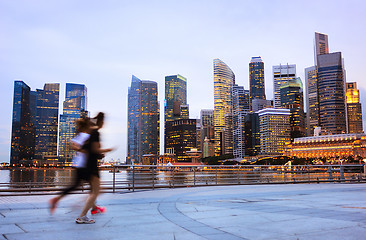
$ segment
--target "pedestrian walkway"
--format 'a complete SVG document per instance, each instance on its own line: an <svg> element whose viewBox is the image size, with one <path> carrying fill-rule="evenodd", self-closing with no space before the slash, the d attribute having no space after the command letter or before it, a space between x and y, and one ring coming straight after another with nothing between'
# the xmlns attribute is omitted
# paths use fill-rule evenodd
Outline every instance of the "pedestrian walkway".
<svg viewBox="0 0 366 240"><path fill-rule="evenodd" d="M242 239L279 239L284 240L349 239L366 239L366 184L297 184L295 185L252 185L163 189L126 193L104 194L99 197L99 204L107 207L107 212L102 215L95 216L96 224L76 224L75 220L87 195L80 194L67 196L60 204L54 215L50 215L48 209L48 201L52 196L48 195L38 196L28 196L0 197L0 239L14 240L21 239L53 240L78 239L96 240L103 239L121 239L184 240L217 239L221 240Z"/></svg>

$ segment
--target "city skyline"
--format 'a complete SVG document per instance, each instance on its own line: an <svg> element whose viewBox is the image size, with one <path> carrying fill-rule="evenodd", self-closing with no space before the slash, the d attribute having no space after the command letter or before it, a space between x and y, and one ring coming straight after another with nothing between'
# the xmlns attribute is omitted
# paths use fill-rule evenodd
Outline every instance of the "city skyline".
<svg viewBox="0 0 366 240"><path fill-rule="evenodd" d="M281 4L269 2L252 4L236 1L226 2L212 1L189 2L183 3L160 1L153 3L143 1L138 3L114 2L107 4L90 4L82 1L75 3L64 1L50 3L46 1L18 2L1 1L1 20L0 30L4 37L0 43L2 53L0 59L2 67L0 89L1 87L2 116L0 122L0 162L8 162L10 157L11 123L14 79L21 79L34 89L40 88L46 83L60 83L60 103L64 102L64 89L66 83L85 84L88 88L88 109L93 117L99 110L106 113L106 125L102 134L104 146L118 146L117 151L108 155L106 159L115 158L124 161L126 156L127 140L127 90L132 75L158 82L160 107L162 114L165 76L180 74L187 78L187 101L190 105L190 118L199 118L200 109L213 109L213 59L218 58L225 62L234 72L236 83L249 90L249 71L248 67L251 57L260 56L265 64L265 82L267 99L273 99L273 89L272 66L283 64L297 64L297 74L305 84L304 69L314 64L314 31L328 34L332 52L340 51L345 61L347 82L357 82L361 97L361 104L366 101L366 83L363 79L362 65L366 51L364 44L366 36L359 31L365 21L361 11L365 3L358 1L344 3L340 1L321 2L314 8L315 1L309 1L304 4L285 1ZM298 14L289 14L285 11L278 11L282 8L290 8ZM278 25L291 30L287 33L282 31L277 33ZM176 19L176 9L187 18ZM179 34L173 41L167 37L171 33ZM216 29L220 29L221 34L216 34Z"/></svg>

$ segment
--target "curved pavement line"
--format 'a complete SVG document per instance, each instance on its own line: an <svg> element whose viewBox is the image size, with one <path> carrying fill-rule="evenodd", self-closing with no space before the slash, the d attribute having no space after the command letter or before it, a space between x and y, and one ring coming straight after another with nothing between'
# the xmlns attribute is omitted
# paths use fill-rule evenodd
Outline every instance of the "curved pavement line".
<svg viewBox="0 0 366 240"><path fill-rule="evenodd" d="M211 240L221 239L230 240L247 240L232 234L212 227L195 220L182 213L176 206L176 204L181 196L184 194L179 195L173 196L165 199L160 202L158 206L158 210L161 215L171 222L183 228L184 229L204 238ZM189 195L188 193L183 195Z"/></svg>

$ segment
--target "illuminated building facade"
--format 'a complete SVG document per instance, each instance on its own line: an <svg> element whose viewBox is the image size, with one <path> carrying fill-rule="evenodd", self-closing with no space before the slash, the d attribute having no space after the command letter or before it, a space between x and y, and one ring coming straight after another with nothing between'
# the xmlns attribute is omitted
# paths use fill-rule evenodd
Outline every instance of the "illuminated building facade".
<svg viewBox="0 0 366 240"><path fill-rule="evenodd" d="M293 142L294 138L305 137L305 117L303 99L303 86L300 78L296 78L288 81L282 84L280 88L280 93L281 107L290 110L290 116L291 138Z"/></svg>
<svg viewBox="0 0 366 240"><path fill-rule="evenodd" d="M362 109L360 101L360 97L356 82L348 82L350 83L346 83L346 93L347 105L348 127L348 132L351 133L362 133L363 131L362 114Z"/></svg>
<svg viewBox="0 0 366 240"><path fill-rule="evenodd" d="M63 113L60 117L59 134L59 148L58 150L59 162L66 165L71 165L71 161L74 156L77 153L71 149L69 143L71 139L75 136L75 120L79 119L88 115L87 108L87 89L85 85L81 84L67 83L66 85L65 100L63 103Z"/></svg>
<svg viewBox="0 0 366 240"><path fill-rule="evenodd" d="M219 59L214 59L214 121L215 143L215 155L223 155L223 130L225 127L225 114L232 114L232 90L235 83L235 76L233 72L224 62Z"/></svg>
<svg viewBox="0 0 366 240"><path fill-rule="evenodd" d="M261 99L265 100L266 98L265 92L264 73L264 63L261 58L262 57L252 57L250 64L249 62L249 66L250 92L250 110L253 111L252 103L253 99Z"/></svg>
<svg viewBox="0 0 366 240"><path fill-rule="evenodd" d="M315 33L315 38L314 49L315 65L317 65L317 56L325 54L329 54L328 36L328 35L316 32Z"/></svg>
<svg viewBox="0 0 366 240"><path fill-rule="evenodd" d="M257 113L253 113L251 112L246 115L244 119L245 129L245 143L244 141L245 147L245 155L248 156L255 156L260 154L260 133L259 122L259 118Z"/></svg>
<svg viewBox="0 0 366 240"><path fill-rule="evenodd" d="M213 146L214 142L214 110L210 109L202 109L200 113L200 140L201 148L200 148L203 154L203 157L214 156L214 152L209 152L208 150L208 146ZM206 148L206 151L203 150ZM212 155L208 154L212 153Z"/></svg>
<svg viewBox="0 0 366 240"><path fill-rule="evenodd" d="M305 78L307 90L306 93L306 103L307 108L306 123L306 132L307 136L313 136L314 134L314 128L320 126L319 119L319 107L318 90L317 71L315 66L304 69L306 70L305 71Z"/></svg>
<svg viewBox="0 0 366 240"><path fill-rule="evenodd" d="M244 86L233 85L233 112L232 121L233 129L232 133L233 137L232 136L233 148L233 154L235 158L243 158L245 155L245 117L250 111L249 98L249 90L244 90Z"/></svg>
<svg viewBox="0 0 366 240"><path fill-rule="evenodd" d="M291 140L290 135L290 109L280 109L268 108L258 111L260 135L260 143L261 155L280 155L284 153L285 147Z"/></svg>
<svg viewBox="0 0 366 240"><path fill-rule="evenodd" d="M141 80L134 76L132 76L132 80L128 95L128 143L127 164L136 164L143 163L143 155L154 156L158 156L160 147L159 142L160 117L159 108L160 110L158 99L158 87L156 82L152 81Z"/></svg>
<svg viewBox="0 0 366 240"><path fill-rule="evenodd" d="M165 145L166 149L170 149L170 150L174 149L174 153L176 156L178 161L188 162L191 161L191 157L187 154L192 148L196 148L197 141L196 138L197 134L196 133L196 129L197 119L179 119L181 120L166 121L166 129L165 138L166 140Z"/></svg>
<svg viewBox="0 0 366 240"><path fill-rule="evenodd" d="M173 120L179 120L177 119L187 118L189 115L187 101L187 79L180 75L174 75L170 76L166 76L165 79L165 122Z"/></svg>
<svg viewBox="0 0 366 240"><path fill-rule="evenodd" d="M232 113L229 113L225 115L225 126L223 130L223 153L232 155L233 153L233 118Z"/></svg>
<svg viewBox="0 0 366 240"><path fill-rule="evenodd" d="M342 57L340 52L320 55L317 58L318 95L319 97L319 113L320 125L325 135L340 134L347 133L347 123L345 91L344 71L342 61Z"/></svg>
<svg viewBox="0 0 366 240"><path fill-rule="evenodd" d="M287 155L296 157L301 158L321 158L325 157L330 158L344 158L349 156L365 158L366 156L366 134L339 134L337 135L326 135L314 137L309 137L299 138L295 139L293 143L288 145Z"/></svg>
<svg viewBox="0 0 366 240"><path fill-rule="evenodd" d="M36 115L35 124L36 128L35 135L35 158L39 160L57 159L57 142L58 130L59 96L59 88L60 84L56 83L51 84L45 84L43 89L36 89L37 96L36 105Z"/></svg>
<svg viewBox="0 0 366 240"><path fill-rule="evenodd" d="M32 92L30 88L27 84L22 81L15 80L14 85L13 110L12 123L11 147L10 164L18 164L22 161L26 161L34 159L35 141L35 126L34 121L35 109L35 105L36 97L35 92Z"/></svg>
<svg viewBox="0 0 366 240"><path fill-rule="evenodd" d="M281 102L281 97L280 88L282 84L286 83L290 80L296 78L296 66L295 64L289 65L290 64L284 65L279 64L281 65L273 66L273 73L274 93L274 108L280 108L282 107Z"/></svg>
<svg viewBox="0 0 366 240"><path fill-rule="evenodd" d="M164 112L165 110L164 117L165 117L164 122L164 152L167 152L167 145L166 143L170 140L166 138L172 133L168 133L167 122L182 119L189 119L189 108L187 104L187 79L179 74L177 75L165 76L165 99Z"/></svg>

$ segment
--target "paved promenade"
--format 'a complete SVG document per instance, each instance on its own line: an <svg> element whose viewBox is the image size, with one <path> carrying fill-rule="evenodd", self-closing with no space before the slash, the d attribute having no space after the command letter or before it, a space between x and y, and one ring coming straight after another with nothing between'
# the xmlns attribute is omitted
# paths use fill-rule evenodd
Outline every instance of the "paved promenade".
<svg viewBox="0 0 366 240"><path fill-rule="evenodd" d="M54 215L50 215L48 209L48 200L53 196L32 196L0 197L0 240L30 239L45 240L85 239L89 240L98 239L136 239L177 240L186 239L190 240L207 239L229 240L234 239L298 239L302 240L331 239L366 239L366 184L298 184L294 185L264 185L205 187L177 189L166 189L125 193L104 194L99 197L99 204L107 207L107 212L102 215L95 216L96 224L76 224L75 220L87 195L69 195L60 204Z"/></svg>

